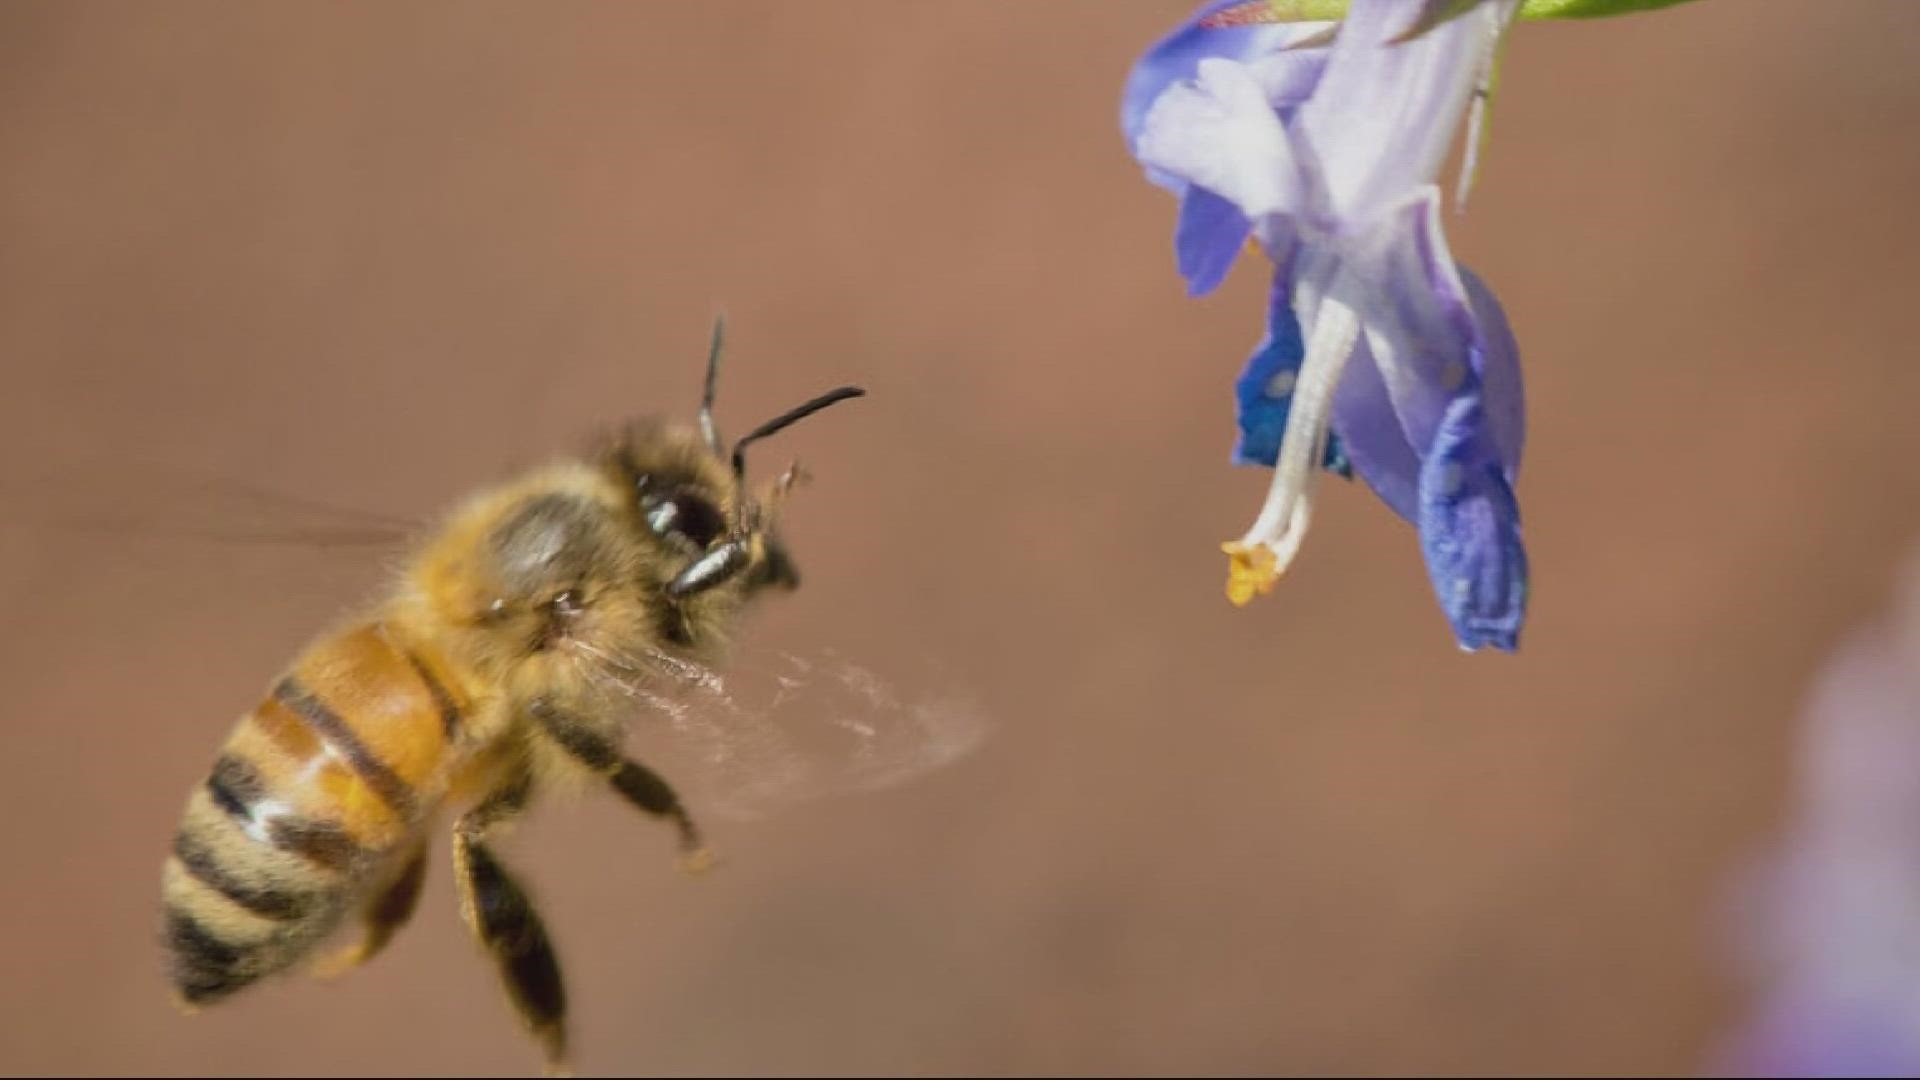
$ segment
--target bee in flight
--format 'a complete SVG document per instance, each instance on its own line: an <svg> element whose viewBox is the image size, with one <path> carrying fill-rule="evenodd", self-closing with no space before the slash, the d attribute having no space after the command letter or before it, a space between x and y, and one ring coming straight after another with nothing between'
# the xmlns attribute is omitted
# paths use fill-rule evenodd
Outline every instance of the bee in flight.
<svg viewBox="0 0 1920 1080"><path fill-rule="evenodd" d="M716 322L697 430L651 422L635 424L590 457L562 461L472 497L418 547L395 587L372 611L310 644L231 733L205 781L191 795L162 874L166 941L174 990L187 1008L213 1003L306 959L337 929L357 923L358 941L318 963L322 974L346 970L375 956L410 916L422 888L428 839L442 809L452 810L453 865L464 921L497 965L513 1006L541 1046L549 1072L566 1067L565 993L553 948L526 891L490 846L490 838L541 790L570 781L598 782L676 829L684 867L698 871L710 861L698 829L671 785L621 750L624 715L656 688L717 660L735 616L765 590L795 588L796 569L776 531L777 510L799 477L797 464L757 493L745 486L745 447L862 390L843 386L759 425L724 452L711 415L723 328Z"/></svg>

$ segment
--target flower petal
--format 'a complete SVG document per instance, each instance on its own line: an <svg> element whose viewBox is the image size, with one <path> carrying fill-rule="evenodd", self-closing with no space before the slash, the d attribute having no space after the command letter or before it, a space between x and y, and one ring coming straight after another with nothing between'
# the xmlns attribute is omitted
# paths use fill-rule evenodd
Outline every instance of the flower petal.
<svg viewBox="0 0 1920 1080"><path fill-rule="evenodd" d="M1478 389L1455 396L1448 407L1434 443L1421 468L1418 527L1432 585L1462 648L1470 650L1489 645L1507 651L1515 650L1527 603L1527 560L1521 539L1517 501L1489 436Z"/></svg>
<svg viewBox="0 0 1920 1080"><path fill-rule="evenodd" d="M1346 450L1344 443L1337 432L1329 430L1323 457L1322 468L1345 479L1352 479L1354 472L1354 465Z"/></svg>
<svg viewBox="0 0 1920 1080"><path fill-rule="evenodd" d="M1440 223L1438 190L1430 187L1405 202L1352 251L1342 277L1358 291L1346 299L1360 310L1367 325L1360 353L1344 375L1334 401L1334 426L1358 472L1389 506L1408 520L1417 519L1420 465L1436 441L1448 407L1462 392L1477 394L1487 434L1509 483L1516 477L1524 438L1523 391L1517 345L1498 301L1479 278L1453 262ZM1300 260L1308 264L1322 256L1303 250Z"/></svg>
<svg viewBox="0 0 1920 1080"><path fill-rule="evenodd" d="M1480 380L1488 430L1510 481L1517 476L1525 439L1523 383L1517 343L1499 301L1481 279L1465 266L1458 266L1475 324L1472 364Z"/></svg>
<svg viewBox="0 0 1920 1080"><path fill-rule="evenodd" d="M1355 471L1392 510L1411 523L1416 520L1419 508L1418 491L1421 459L1407 439L1377 365L1363 337L1334 395L1332 427Z"/></svg>
<svg viewBox="0 0 1920 1080"><path fill-rule="evenodd" d="M1325 30L1331 23L1214 25L1222 13L1244 5L1244 0L1213 0L1148 50L1130 72L1122 97L1121 126L1129 147L1137 142L1147 110L1169 85L1195 77L1200 60L1213 57L1257 62L1258 79L1274 108L1295 106L1310 93L1326 61L1327 49L1291 49L1287 47Z"/></svg>
<svg viewBox="0 0 1920 1080"><path fill-rule="evenodd" d="M1507 3L1482 4L1411 41L1392 43L1410 27L1405 0L1353 0L1323 73L1311 97L1299 108L1298 124L1305 143L1311 146L1336 218L1344 222L1364 221L1386 212L1410 190L1433 182L1452 142L1488 51L1494 47L1512 6Z"/></svg>
<svg viewBox="0 0 1920 1080"><path fill-rule="evenodd" d="M1476 325L1469 295L1449 252L1440 222L1440 195L1431 184L1404 199L1365 235L1364 242L1350 245L1342 279L1352 294L1344 298L1362 314L1367 343L1409 445L1417 451L1432 445L1447 405L1473 371Z"/></svg>
<svg viewBox="0 0 1920 1080"><path fill-rule="evenodd" d="M1202 187L1189 187L1182 198L1175 234L1175 252L1179 272L1188 282L1189 296L1202 296L1212 292L1225 278L1245 245L1252 228L1251 222L1232 202Z"/></svg>
<svg viewBox="0 0 1920 1080"><path fill-rule="evenodd" d="M1195 80L1171 85L1155 100L1142 123L1134 153L1144 165L1163 174L1206 189L1233 203L1259 229L1261 221L1295 207L1300 197L1300 176L1287 133L1277 115L1266 103L1259 85L1248 68L1232 60L1212 58L1200 61Z"/></svg>
<svg viewBox="0 0 1920 1080"><path fill-rule="evenodd" d="M1326 44L1308 45L1307 41L1337 25L1332 23L1294 24L1299 30L1288 42L1270 52L1254 54L1246 61L1260 84L1270 106L1287 115L1309 98L1323 74L1331 50Z"/></svg>
<svg viewBox="0 0 1920 1080"><path fill-rule="evenodd" d="M1292 391L1304 358L1304 340L1291 307L1290 291L1283 277L1277 276L1270 303L1267 333L1235 383L1239 436L1232 454L1233 464L1274 466L1289 416Z"/></svg>

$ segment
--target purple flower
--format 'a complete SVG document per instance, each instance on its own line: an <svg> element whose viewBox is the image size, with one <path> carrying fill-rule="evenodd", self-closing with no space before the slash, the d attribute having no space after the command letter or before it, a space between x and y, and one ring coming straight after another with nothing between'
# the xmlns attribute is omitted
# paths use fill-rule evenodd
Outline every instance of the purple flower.
<svg viewBox="0 0 1920 1080"><path fill-rule="evenodd" d="M1738 943L1759 984L1753 1015L1734 1037L1712 1070L1719 1075L1800 1076L1911 1076L1920 1072L1920 846L1914 827L1920 820L1920 727L1920 552L1914 552L1893 615L1850 635L1821 671L1807 703L1795 760L1796 803L1780 843L1744 876Z"/></svg>
<svg viewBox="0 0 1920 1080"><path fill-rule="evenodd" d="M1273 465L1270 495L1250 530L1224 547L1232 558L1227 594L1238 604L1270 590L1306 535L1317 472L1349 464L1392 509L1417 525L1432 584L1462 648L1515 648L1527 600L1527 567L1513 488L1524 438L1521 381L1514 337L1492 292L1451 258L1440 222L1439 168L1478 87L1483 85L1516 0L1486 0L1406 41L1425 8L1407 0L1354 0L1335 34L1329 24L1237 24L1244 3L1222 0L1207 5L1142 58L1126 86L1122 125L1149 178L1179 195L1176 262L1194 295L1216 287L1251 237L1275 268L1267 335L1238 381L1238 462Z"/></svg>

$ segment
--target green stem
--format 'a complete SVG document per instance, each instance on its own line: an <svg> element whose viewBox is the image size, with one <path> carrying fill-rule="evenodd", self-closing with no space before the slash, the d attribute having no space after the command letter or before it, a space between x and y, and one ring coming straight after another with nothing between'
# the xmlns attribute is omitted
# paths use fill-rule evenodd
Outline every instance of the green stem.
<svg viewBox="0 0 1920 1080"><path fill-rule="evenodd" d="M1603 17L1657 9L1676 5L1690 0L1523 0L1519 16L1524 19L1554 19Z"/></svg>

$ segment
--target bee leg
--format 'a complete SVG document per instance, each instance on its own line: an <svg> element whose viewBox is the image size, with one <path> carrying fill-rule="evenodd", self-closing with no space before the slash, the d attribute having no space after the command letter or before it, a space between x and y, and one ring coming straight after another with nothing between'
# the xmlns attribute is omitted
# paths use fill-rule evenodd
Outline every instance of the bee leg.
<svg viewBox="0 0 1920 1080"><path fill-rule="evenodd" d="M746 570L752 559L752 544L747 538L741 537L726 540L713 547L683 570L665 586L665 593L673 600L681 600L720 586Z"/></svg>
<svg viewBox="0 0 1920 1080"><path fill-rule="evenodd" d="M417 846L400 873L366 905L362 912L364 932L360 941L324 958L315 965L314 974L321 978L335 978L368 961L381 952L395 934L413 914L422 890L426 869L426 845Z"/></svg>
<svg viewBox="0 0 1920 1080"><path fill-rule="evenodd" d="M548 1074L558 1075L566 1072L565 992L555 955L544 927L527 894L485 843L487 832L524 809L531 785L524 776L486 798L456 822L453 834L454 860L463 918L483 947L493 956L514 1007L542 1047Z"/></svg>
<svg viewBox="0 0 1920 1080"><path fill-rule="evenodd" d="M630 759L623 759L611 781L616 790L633 806L651 815L667 819L677 829L680 852L680 865L683 871L697 875L711 868L716 860L704 843L699 830L676 793L665 779L651 769Z"/></svg>
<svg viewBox="0 0 1920 1080"><path fill-rule="evenodd" d="M661 776L645 766L621 756L613 740L547 700L535 700L529 708L541 731L577 763L607 778L616 790L632 805L649 814L669 820L678 831L682 870L697 874L711 867L715 858L705 846L698 829L673 788Z"/></svg>

